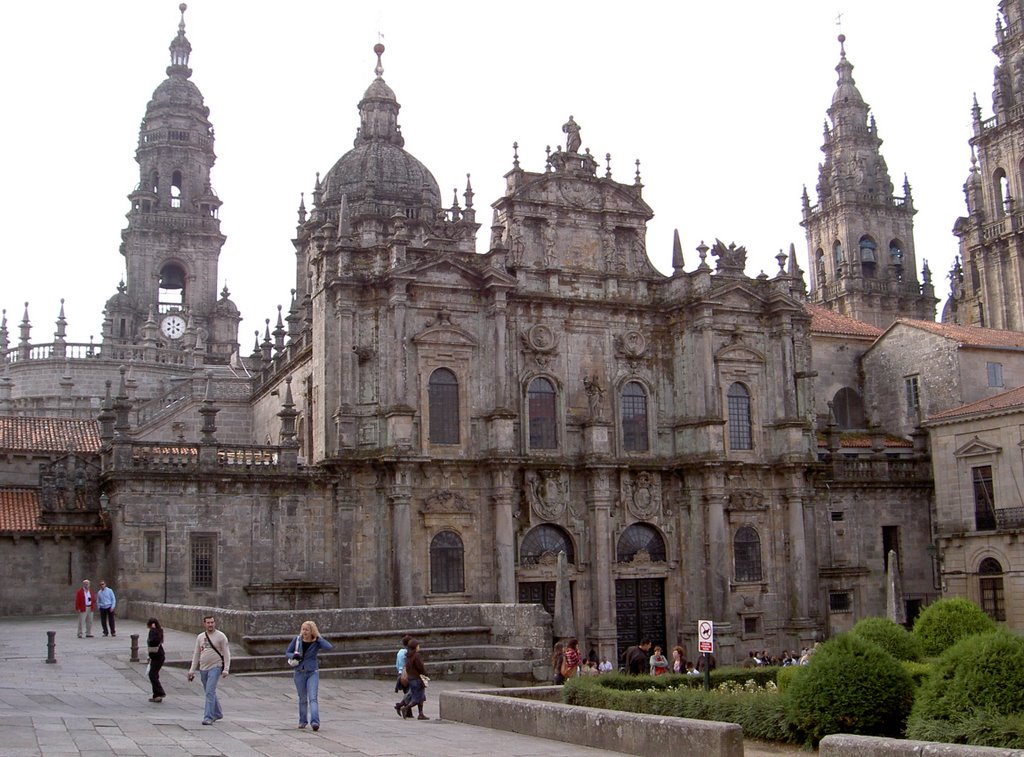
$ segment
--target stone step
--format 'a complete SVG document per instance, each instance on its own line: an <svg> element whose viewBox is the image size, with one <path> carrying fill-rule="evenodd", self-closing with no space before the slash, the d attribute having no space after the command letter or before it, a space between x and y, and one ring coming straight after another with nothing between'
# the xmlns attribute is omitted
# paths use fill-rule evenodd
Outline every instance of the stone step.
<svg viewBox="0 0 1024 757"><path fill-rule="evenodd" d="M550 672L546 662L521 660L463 659L459 660L430 660L426 663L429 677L441 680L458 680L477 681L501 686L516 685L534 685L545 680L544 676ZM394 665L380 666L356 666L321 668L321 679L377 679L394 681L396 677ZM292 670L281 660L278 668L254 670L235 670L235 659L232 663L232 674L242 676L273 676L277 677L292 676Z"/></svg>
<svg viewBox="0 0 1024 757"><path fill-rule="evenodd" d="M453 626L416 629L413 633L423 649L443 647L474 645L487 645L491 640L491 628L487 626ZM344 632L326 632L322 635L335 646L350 650L379 651L385 643L396 653L402 637L407 631L388 629ZM242 636L242 643L247 652L254 655L275 654L282 653L294 638L295 634L263 634Z"/></svg>

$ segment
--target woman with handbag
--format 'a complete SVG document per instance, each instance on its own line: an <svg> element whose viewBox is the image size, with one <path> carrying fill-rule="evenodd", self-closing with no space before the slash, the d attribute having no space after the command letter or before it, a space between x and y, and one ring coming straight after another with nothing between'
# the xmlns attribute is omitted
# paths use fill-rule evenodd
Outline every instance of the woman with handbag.
<svg viewBox="0 0 1024 757"><path fill-rule="evenodd" d="M315 622L308 620L302 623L299 635L292 640L287 650L288 664L294 668L293 674L299 702L299 729L305 728L310 723L314 731L319 730L320 722L318 703L319 670L318 652L331 650L334 646L322 637Z"/></svg>
<svg viewBox="0 0 1024 757"><path fill-rule="evenodd" d="M152 696L148 701L160 704L166 695L159 678L160 671L165 661L165 652L162 645L164 637L164 633L158 618L152 617L147 620L148 631L147 644L149 660L147 670L152 689Z"/></svg>
<svg viewBox="0 0 1024 757"><path fill-rule="evenodd" d="M405 672L408 679L409 691L401 704L402 708L400 714L405 718L412 718L412 706L418 706L418 720L430 720L423 712L423 705L426 700L426 689L429 679L426 675L426 669L419 652L419 642L413 638L408 644L408 652L405 664Z"/></svg>

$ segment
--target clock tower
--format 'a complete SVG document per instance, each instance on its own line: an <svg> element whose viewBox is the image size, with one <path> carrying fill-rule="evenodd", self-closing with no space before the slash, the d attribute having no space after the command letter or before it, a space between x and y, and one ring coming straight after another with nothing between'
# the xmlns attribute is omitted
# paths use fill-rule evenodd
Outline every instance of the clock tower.
<svg viewBox="0 0 1024 757"><path fill-rule="evenodd" d="M140 168L139 183L129 197L128 225L122 232L121 252L126 259L126 278L106 305L103 331L105 346L145 345L171 349L201 350L209 362L227 361L238 348L237 334L240 317L225 288L217 298L217 275L219 254L226 238L220 231L219 210L221 202L211 187L210 172L215 160L214 131L201 92L191 80L189 61L191 46L185 34L184 12L187 6L182 2L179 29L171 44L167 77L155 90L141 122L136 158Z"/></svg>

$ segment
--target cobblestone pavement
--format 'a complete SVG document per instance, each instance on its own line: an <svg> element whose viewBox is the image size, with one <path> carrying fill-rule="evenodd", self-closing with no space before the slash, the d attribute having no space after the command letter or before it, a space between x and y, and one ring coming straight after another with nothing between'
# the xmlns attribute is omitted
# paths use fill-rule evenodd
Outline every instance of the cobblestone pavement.
<svg viewBox="0 0 1024 757"><path fill-rule="evenodd" d="M364 755L382 757L405 755L446 756L498 754L503 757L611 755L616 753L439 720L436 695L440 690L476 688L476 683L432 681L425 710L431 721L402 720L395 715L393 687L386 681L322 678L319 697L322 726L318 732L297 729L296 695L290 676L229 676L218 687L225 718L211 726L201 726L203 698L200 682L188 683L183 668L165 667L160 677L168 695L161 704L149 703L150 689L145 673L145 628L140 622L118 619L118 637L103 637L96 619L93 638L78 639L75 616L0 619L0 757L31 755L149 755L167 757L178 755ZM164 639L168 660L189 659L196 634L167 629ZM55 664L46 664L46 631L56 631ZM131 634L140 634L141 662L130 662ZM746 751L750 757L761 753L756 747Z"/></svg>

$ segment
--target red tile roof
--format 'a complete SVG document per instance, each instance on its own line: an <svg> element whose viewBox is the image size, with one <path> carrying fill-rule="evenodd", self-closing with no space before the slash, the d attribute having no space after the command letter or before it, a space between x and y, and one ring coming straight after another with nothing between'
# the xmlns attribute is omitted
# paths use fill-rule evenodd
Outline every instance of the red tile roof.
<svg viewBox="0 0 1024 757"><path fill-rule="evenodd" d="M1018 408L1024 410L1024 387L1019 387L994 396L938 413L929 417L928 422L953 419L959 417Z"/></svg>
<svg viewBox="0 0 1024 757"><path fill-rule="evenodd" d="M97 453L100 447L97 421L65 418L48 418L0 416L0 449L40 452L67 452L69 443L73 443L76 451L88 453Z"/></svg>
<svg viewBox="0 0 1024 757"><path fill-rule="evenodd" d="M957 342L960 346L971 347L1010 348L1024 349L1024 332L994 329L989 328L938 323L930 321L902 318L898 318L895 322L924 330Z"/></svg>
<svg viewBox="0 0 1024 757"><path fill-rule="evenodd" d="M40 525L39 520L41 509L38 489L23 487L0 488L0 533L38 534L78 532L82 533L108 530L109 526L105 518L101 516L102 525Z"/></svg>
<svg viewBox="0 0 1024 757"><path fill-rule="evenodd" d="M839 434L840 448L872 448L872 442L871 433L846 431ZM914 443L903 438L886 435L883 440L884 448L912 448ZM828 440L826 432L817 432L817 447L827 447Z"/></svg>
<svg viewBox="0 0 1024 757"><path fill-rule="evenodd" d="M873 340L882 334L882 330L874 326L835 312L822 306L809 303L805 303L805 307L811 318L811 333L868 338Z"/></svg>

